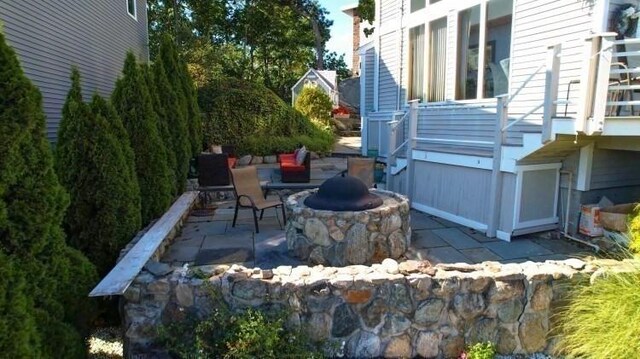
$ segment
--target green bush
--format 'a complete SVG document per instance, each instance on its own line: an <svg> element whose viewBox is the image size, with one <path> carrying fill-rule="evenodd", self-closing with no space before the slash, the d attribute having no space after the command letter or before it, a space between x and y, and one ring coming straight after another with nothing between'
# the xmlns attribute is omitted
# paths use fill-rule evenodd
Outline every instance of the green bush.
<svg viewBox="0 0 640 359"><path fill-rule="evenodd" d="M290 152L300 143L309 144L312 150L325 153L330 151L334 141L333 134L325 127L321 127L314 124L298 111L289 106L270 90L261 85L242 80L229 78L214 81L201 88L199 92L200 107L205 114L204 135L206 144L226 144L235 145L239 154L267 155L280 152Z"/></svg>
<svg viewBox="0 0 640 359"><path fill-rule="evenodd" d="M594 281L591 285L586 285L575 290L571 297L568 305L558 316L559 320L560 340L558 344L558 353L572 357L601 359L612 358L636 358L640 352L640 305L640 263L634 261L629 263L634 270L627 273L608 273Z"/></svg>
<svg viewBox="0 0 640 359"><path fill-rule="evenodd" d="M461 357L465 359L491 359L495 358L497 352L494 344L490 342L486 342L484 343L477 343L468 347L464 354Z"/></svg>
<svg viewBox="0 0 640 359"><path fill-rule="evenodd" d="M172 106L177 107L176 111L183 113L186 129L187 127L187 140L190 146L191 155L195 157L201 152L203 143L202 134L202 121L201 114L198 102L198 95L192 78L188 70L184 60L180 58L174 41L169 34L163 34L159 48L158 59L156 65L162 66L168 79L169 85L175 92L176 99L170 103Z"/></svg>
<svg viewBox="0 0 640 359"><path fill-rule="evenodd" d="M155 81L155 90L157 94L164 118L160 118L160 122L165 122L169 130L169 144L168 148L175 158L176 163L174 167L176 182L176 193L179 194L183 192L185 188L190 158L192 157L187 119L183 108L174 104L179 103L179 97L170 84L162 62L158 62L153 65L153 77ZM160 47L160 52L164 51L164 47Z"/></svg>
<svg viewBox="0 0 640 359"><path fill-rule="evenodd" d="M333 104L331 99L324 90L317 85L313 84L306 84L296 99L294 107L303 114L319 124L325 126L329 125L331 117L331 112L333 108Z"/></svg>
<svg viewBox="0 0 640 359"><path fill-rule="evenodd" d="M250 308L243 311L233 311L222 298L220 292L208 285L207 291L211 299L211 307L206 317L200 318L193 313L188 314L184 320L169 325L160 329L160 341L171 354L179 358L280 358L284 357L301 358L322 358L321 354L305 333L297 328L287 328L286 324L287 313L282 310L272 309L263 311Z"/></svg>
<svg viewBox="0 0 640 359"><path fill-rule="evenodd" d="M631 239L629 248L633 252L640 255L640 204L635 210L629 224L630 234Z"/></svg>
<svg viewBox="0 0 640 359"><path fill-rule="evenodd" d="M45 121L40 93L24 75L14 51L6 44L4 36L0 33L0 260L0 343L1 355L13 358L80 358L86 354L83 337L94 312L86 295L97 280L95 269L86 258L66 244L61 225L69 200L55 173L50 145L45 136Z"/></svg>
<svg viewBox="0 0 640 359"><path fill-rule="evenodd" d="M157 122L158 132L166 150L166 160L167 166L170 170L170 175L168 179L172 189L172 195L178 195L178 180L176 177L177 161L175 152L173 150L173 143L169 123L166 116L165 107L162 103L156 84L155 76L152 70L149 66L143 65L140 68L151 98L152 104L158 120Z"/></svg>
<svg viewBox="0 0 640 359"><path fill-rule="evenodd" d="M136 178L132 177L130 160L122 143L113 128L118 126L119 118L106 116L115 116L115 110L103 99L95 95L91 107L83 102L80 86L80 76L78 70L74 68L71 75L72 85L64 106L56 152L57 156L56 167L61 183L70 195L70 205L65 216L65 228L70 244L82 251L96 266L100 275L106 274L114 264L121 248L128 243L140 227L140 196Z"/></svg>
<svg viewBox="0 0 640 359"><path fill-rule="evenodd" d="M152 219L161 216L172 201L172 181L173 173L168 166L166 149L158 131L158 120L152 104L152 100L140 69L133 54L128 52L123 71L123 77L118 80L112 96L112 101L126 128L135 157L136 171L141 197L141 210L142 226L147 225Z"/></svg>

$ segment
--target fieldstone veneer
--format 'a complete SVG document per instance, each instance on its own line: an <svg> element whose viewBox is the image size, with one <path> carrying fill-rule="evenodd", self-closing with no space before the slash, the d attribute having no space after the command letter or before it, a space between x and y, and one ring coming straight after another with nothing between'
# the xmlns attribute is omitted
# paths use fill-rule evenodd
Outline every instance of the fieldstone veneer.
<svg viewBox="0 0 640 359"><path fill-rule="evenodd" d="M426 262L409 261L398 264L395 260L387 259L383 263L370 266L357 265L338 268L320 266L279 267L272 270L250 269L235 265L200 267L205 275L195 279L185 268L173 268L171 273L142 271L124 296L125 349L128 356L157 357L164 351L154 343L157 326L182 319L187 311L204 313L210 310L206 282L218 289L226 302L236 309L251 307L287 309L291 311L290 325L301 325L317 340L335 343L328 355L354 357L457 357L466 344L484 341L495 342L500 353L522 353L547 352L553 347L553 341L548 335L553 307L560 303L566 290L582 279L588 279L596 267L576 259L540 263L504 264L490 262L474 265L460 264L431 266Z"/></svg>
<svg viewBox="0 0 640 359"><path fill-rule="evenodd" d="M306 206L303 201L317 190L305 191L289 196L286 202L287 216L286 237L290 254L312 265L318 264L336 266L379 263L386 258L399 258L409 248L411 237L408 197L393 192L375 189L370 192L383 198L383 204L376 208L363 211L338 211L316 210Z"/></svg>

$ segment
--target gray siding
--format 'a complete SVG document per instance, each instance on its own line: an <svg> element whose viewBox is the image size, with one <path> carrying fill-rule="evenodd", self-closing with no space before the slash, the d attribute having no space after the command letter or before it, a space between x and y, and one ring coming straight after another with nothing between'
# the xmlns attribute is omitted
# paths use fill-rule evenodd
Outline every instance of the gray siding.
<svg viewBox="0 0 640 359"><path fill-rule="evenodd" d="M26 75L38 86L43 96L43 104L47 119L47 136L50 140L55 141L63 105L70 85L69 80L71 66L77 66L82 74L82 84L86 100L95 92L105 96L109 96L121 71L126 52L130 50L143 62L148 61L148 39L146 9L146 0L137 0L137 21L128 15L125 0L113 0L109 1L89 0L82 1L62 0L54 2L48 2L36 0L4 1L0 2L0 21L4 26L4 32L10 45L16 50Z"/></svg>
<svg viewBox="0 0 640 359"><path fill-rule="evenodd" d="M591 190L628 186L640 186L640 152L614 150L594 149L591 177Z"/></svg>
<svg viewBox="0 0 640 359"><path fill-rule="evenodd" d="M502 192L500 209L499 230L510 233L514 230L513 225L514 218L515 196L517 176L515 174L503 172Z"/></svg>
<svg viewBox="0 0 640 359"><path fill-rule="evenodd" d="M398 35L394 32L380 36L380 51L378 83L379 88L378 97L378 111L384 111L395 110L397 106L399 79L398 72L399 68Z"/></svg>
<svg viewBox="0 0 640 359"><path fill-rule="evenodd" d="M365 108L361 113L366 114L374 109L374 78L375 56L375 49L373 47L366 51L366 53L363 66L365 66L365 88L363 94L360 95L365 97Z"/></svg>

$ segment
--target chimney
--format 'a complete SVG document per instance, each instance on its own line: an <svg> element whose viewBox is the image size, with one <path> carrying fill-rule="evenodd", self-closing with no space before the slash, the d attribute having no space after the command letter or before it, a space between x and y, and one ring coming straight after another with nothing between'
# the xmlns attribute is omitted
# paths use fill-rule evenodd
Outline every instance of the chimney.
<svg viewBox="0 0 640 359"><path fill-rule="evenodd" d="M361 19L357 11L354 11L352 18L353 22L352 50L353 54L352 59L352 77L358 77L360 74L360 58L358 49L360 45L360 25Z"/></svg>

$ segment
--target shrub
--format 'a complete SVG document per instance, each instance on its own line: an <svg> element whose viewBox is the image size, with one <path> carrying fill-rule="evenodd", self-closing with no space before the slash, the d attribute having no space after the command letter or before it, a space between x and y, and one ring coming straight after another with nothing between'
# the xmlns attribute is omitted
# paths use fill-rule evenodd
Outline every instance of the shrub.
<svg viewBox="0 0 640 359"><path fill-rule="evenodd" d="M468 347L466 351L461 355L461 359L491 359L495 358L496 354L496 348L494 344L490 342L483 343L477 343Z"/></svg>
<svg viewBox="0 0 640 359"><path fill-rule="evenodd" d="M629 245L631 251L637 254L640 254L640 204L635 210L629 224L631 242L630 240L630 247Z"/></svg>
<svg viewBox="0 0 640 359"><path fill-rule="evenodd" d="M591 284L576 289L571 297L568 305L559 315L560 340L558 346L559 352L570 357L591 358L628 358L637 357L640 352L640 324L640 280L640 263L634 261L629 263L634 270L626 273L608 273Z"/></svg>
<svg viewBox="0 0 640 359"><path fill-rule="evenodd" d="M72 72L72 86L64 106L57 147L57 172L61 182L70 195L70 205L65 216L65 228L70 243L84 253L96 266L101 275L105 275L115 262L120 250L133 236L140 227L140 196L135 177L131 177L131 168L121 142L113 131L113 123L119 121L118 117L106 118L116 114L105 100L95 94L91 108L83 102L80 87L80 75L75 67Z"/></svg>
<svg viewBox="0 0 640 359"><path fill-rule="evenodd" d="M2 354L11 357L56 358L74 358L83 357L85 353L82 337L93 312L86 296L97 277L94 268L88 260L79 253L66 245L61 224L69 200L55 174L51 149L44 132L45 122L40 93L24 75L14 52L5 42L4 36L0 34L0 182L0 297L0 343Z"/></svg>
<svg viewBox="0 0 640 359"><path fill-rule="evenodd" d="M177 107L176 111L181 111L187 132L187 140L189 144L190 152L192 156L197 156L202 149L202 120L198 100L198 95L191 76L188 71L186 63L179 56L175 43L169 34L164 34L161 40L158 56L159 60L156 65L162 66L166 74L169 85L175 92L176 97L175 102L170 102L171 106Z"/></svg>
<svg viewBox="0 0 640 359"><path fill-rule="evenodd" d="M123 122L128 134L135 157L137 177L141 195L141 217L143 226L149 223L152 219L161 215L169 205L171 201L172 185L171 181L172 173L168 167L166 149L158 131L158 121L157 116L153 109L150 95L133 53L128 53L123 70L123 77L118 80L112 96L113 103Z"/></svg>
<svg viewBox="0 0 640 359"><path fill-rule="evenodd" d="M160 122L164 122L169 130L169 141L168 149L175 158L175 164L173 168L176 180L176 193L179 194L184 191L186 182L190 157L191 159L191 149L186 115L182 107L175 105L180 102L179 97L170 84L166 73L162 63L158 62L153 65L153 77L155 81L155 89L164 118L159 118ZM163 46L159 51L163 52Z"/></svg>
<svg viewBox="0 0 640 359"><path fill-rule="evenodd" d="M188 315L183 321L174 323L160 329L160 340L172 355L182 358L280 358L284 356L295 358L318 358L322 356L303 331L294 328L288 329L285 325L287 313L280 310L262 311L251 308L240 312L234 312L221 297L218 291L209 286L208 292L212 299L212 305L206 318L198 318L193 313Z"/></svg>
<svg viewBox="0 0 640 359"><path fill-rule="evenodd" d="M204 134L207 145L214 144L225 144L236 145L238 153L243 154L249 153L257 155L264 155L279 152L291 151L299 144L301 139L313 144L318 152L329 152L334 141L332 133L328 129L317 126L310 121L302 114L285 103L270 90L261 85L242 80L226 78L213 81L200 89L199 94L200 107L205 114Z"/></svg>
<svg viewBox="0 0 640 359"><path fill-rule="evenodd" d="M178 195L178 190L176 172L177 165L176 154L172 149L173 147L172 143L173 143L169 125L163 104L162 103L157 88L154 74L150 67L143 64L140 69L151 98L153 109L156 114L158 120L157 123L158 132L166 150L166 162L169 169L169 176L168 180L171 186L172 191L172 195Z"/></svg>
<svg viewBox="0 0 640 359"><path fill-rule="evenodd" d="M313 84L306 84L296 99L294 107L303 114L323 126L328 126L331 118L331 113L333 108L333 104L331 99L324 90L317 85Z"/></svg>

